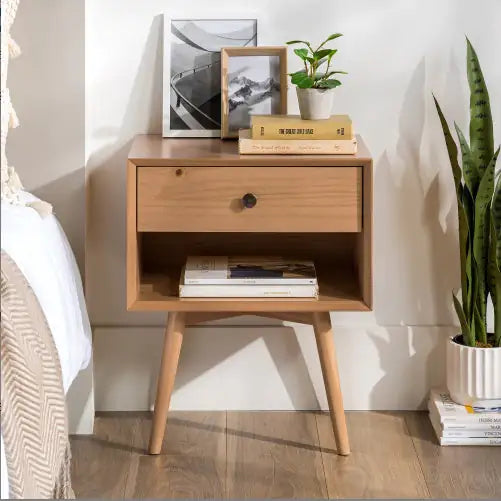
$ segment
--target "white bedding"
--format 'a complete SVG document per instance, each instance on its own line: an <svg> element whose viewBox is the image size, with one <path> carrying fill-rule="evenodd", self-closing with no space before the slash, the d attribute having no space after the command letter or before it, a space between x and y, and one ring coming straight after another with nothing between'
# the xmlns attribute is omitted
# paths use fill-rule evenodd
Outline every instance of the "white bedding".
<svg viewBox="0 0 501 501"><path fill-rule="evenodd" d="M43 218L32 208L1 203L1 246L16 263L30 284L38 299L52 333L61 362L64 390L68 390L79 371L87 367L91 354L91 333L79 271L72 251L62 228L54 215ZM7 472L2 437L1 450L1 499L8 498ZM33 195L23 192L22 199L26 201L38 200Z"/></svg>

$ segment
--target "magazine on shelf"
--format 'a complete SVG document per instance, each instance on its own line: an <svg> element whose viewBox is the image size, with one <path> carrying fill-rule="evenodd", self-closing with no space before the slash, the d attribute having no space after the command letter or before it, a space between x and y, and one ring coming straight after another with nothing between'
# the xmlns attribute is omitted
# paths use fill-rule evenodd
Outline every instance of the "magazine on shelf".
<svg viewBox="0 0 501 501"><path fill-rule="evenodd" d="M189 285L311 285L317 285L317 281L314 263L310 260L285 258L280 257L198 256L189 256L187 260L184 275L184 284Z"/></svg>

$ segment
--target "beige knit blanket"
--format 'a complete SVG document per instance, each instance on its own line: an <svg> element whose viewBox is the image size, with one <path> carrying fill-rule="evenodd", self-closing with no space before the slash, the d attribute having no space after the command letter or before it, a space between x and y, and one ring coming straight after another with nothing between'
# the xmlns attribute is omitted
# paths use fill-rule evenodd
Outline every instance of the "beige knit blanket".
<svg viewBox="0 0 501 501"><path fill-rule="evenodd" d="M35 295L22 273L12 259L2 250L1 257L1 429L4 442L9 477L10 497L15 499L24 498L38 499L49 498L74 498L70 478L70 452L68 439L67 420L61 370L58 354L48 325Z"/></svg>

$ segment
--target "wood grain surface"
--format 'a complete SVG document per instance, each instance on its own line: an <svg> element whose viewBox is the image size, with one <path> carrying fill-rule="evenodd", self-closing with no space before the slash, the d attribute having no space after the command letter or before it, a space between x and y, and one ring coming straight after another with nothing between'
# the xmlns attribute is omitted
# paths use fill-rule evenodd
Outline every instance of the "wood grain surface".
<svg viewBox="0 0 501 501"><path fill-rule="evenodd" d="M332 452L335 447L335 442L328 414L317 414L317 423L322 447L327 449L322 452L329 497L386 498L425 498L430 496L411 438L408 434L403 415L390 413L366 412L352 412L347 414L348 433L350 438L352 451L349 457L341 457Z"/></svg>
<svg viewBox="0 0 501 501"><path fill-rule="evenodd" d="M431 497L436 498L462 498L479 499L477 498L501 499L501 447L438 447L427 413L405 413L405 419L416 450Z"/></svg>
<svg viewBox="0 0 501 501"><path fill-rule="evenodd" d="M335 443L328 413L278 412L170 412L168 419L169 432L162 445L161 456L150 456L146 454L151 426L151 413L101 413L95 423L95 436L72 437L72 480L77 497L112 498L193 498L256 497L300 498L311 497L382 498L501 498L501 482L499 473L501 447L439 447L426 412L347 412L347 421L351 444L351 456L336 456Z"/></svg>
<svg viewBox="0 0 501 501"><path fill-rule="evenodd" d="M280 167L257 168L237 166L233 167L139 167L137 176L137 230L145 232L305 232L357 232L361 230L362 220L362 169L358 167L290 167L286 172ZM253 193L258 201L253 208L244 208L242 202L243 195Z"/></svg>
<svg viewBox="0 0 501 501"><path fill-rule="evenodd" d="M359 166L371 160L371 155L362 138L357 134L358 152L354 155L238 155L238 141L223 141L217 138L164 138L160 135L150 134L152 135L137 135L134 139L129 155L129 160L139 166L173 166L177 167L190 166L282 166L286 167L297 166Z"/></svg>
<svg viewBox="0 0 501 501"><path fill-rule="evenodd" d="M227 424L228 456L228 466L226 494L228 498L325 498L327 494L314 414L306 412L228 412Z"/></svg>

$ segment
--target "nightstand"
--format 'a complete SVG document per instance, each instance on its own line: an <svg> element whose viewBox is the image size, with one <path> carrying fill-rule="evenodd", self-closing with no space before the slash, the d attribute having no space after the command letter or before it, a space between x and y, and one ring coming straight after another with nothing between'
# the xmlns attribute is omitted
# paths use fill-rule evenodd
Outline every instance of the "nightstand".
<svg viewBox="0 0 501 501"><path fill-rule="evenodd" d="M127 308L132 311L169 311L158 383L149 452L156 455L160 452L185 326L216 319L245 315L254 315L313 325L339 454L346 455L350 452L329 311L366 311L372 309L372 159L360 137L357 155L285 156L239 155L236 142L192 138L164 139L156 134L135 137L129 156L127 176ZM188 255L278 255L313 259L316 263L320 292L319 299L241 298L179 298L178 287L182 268Z"/></svg>

